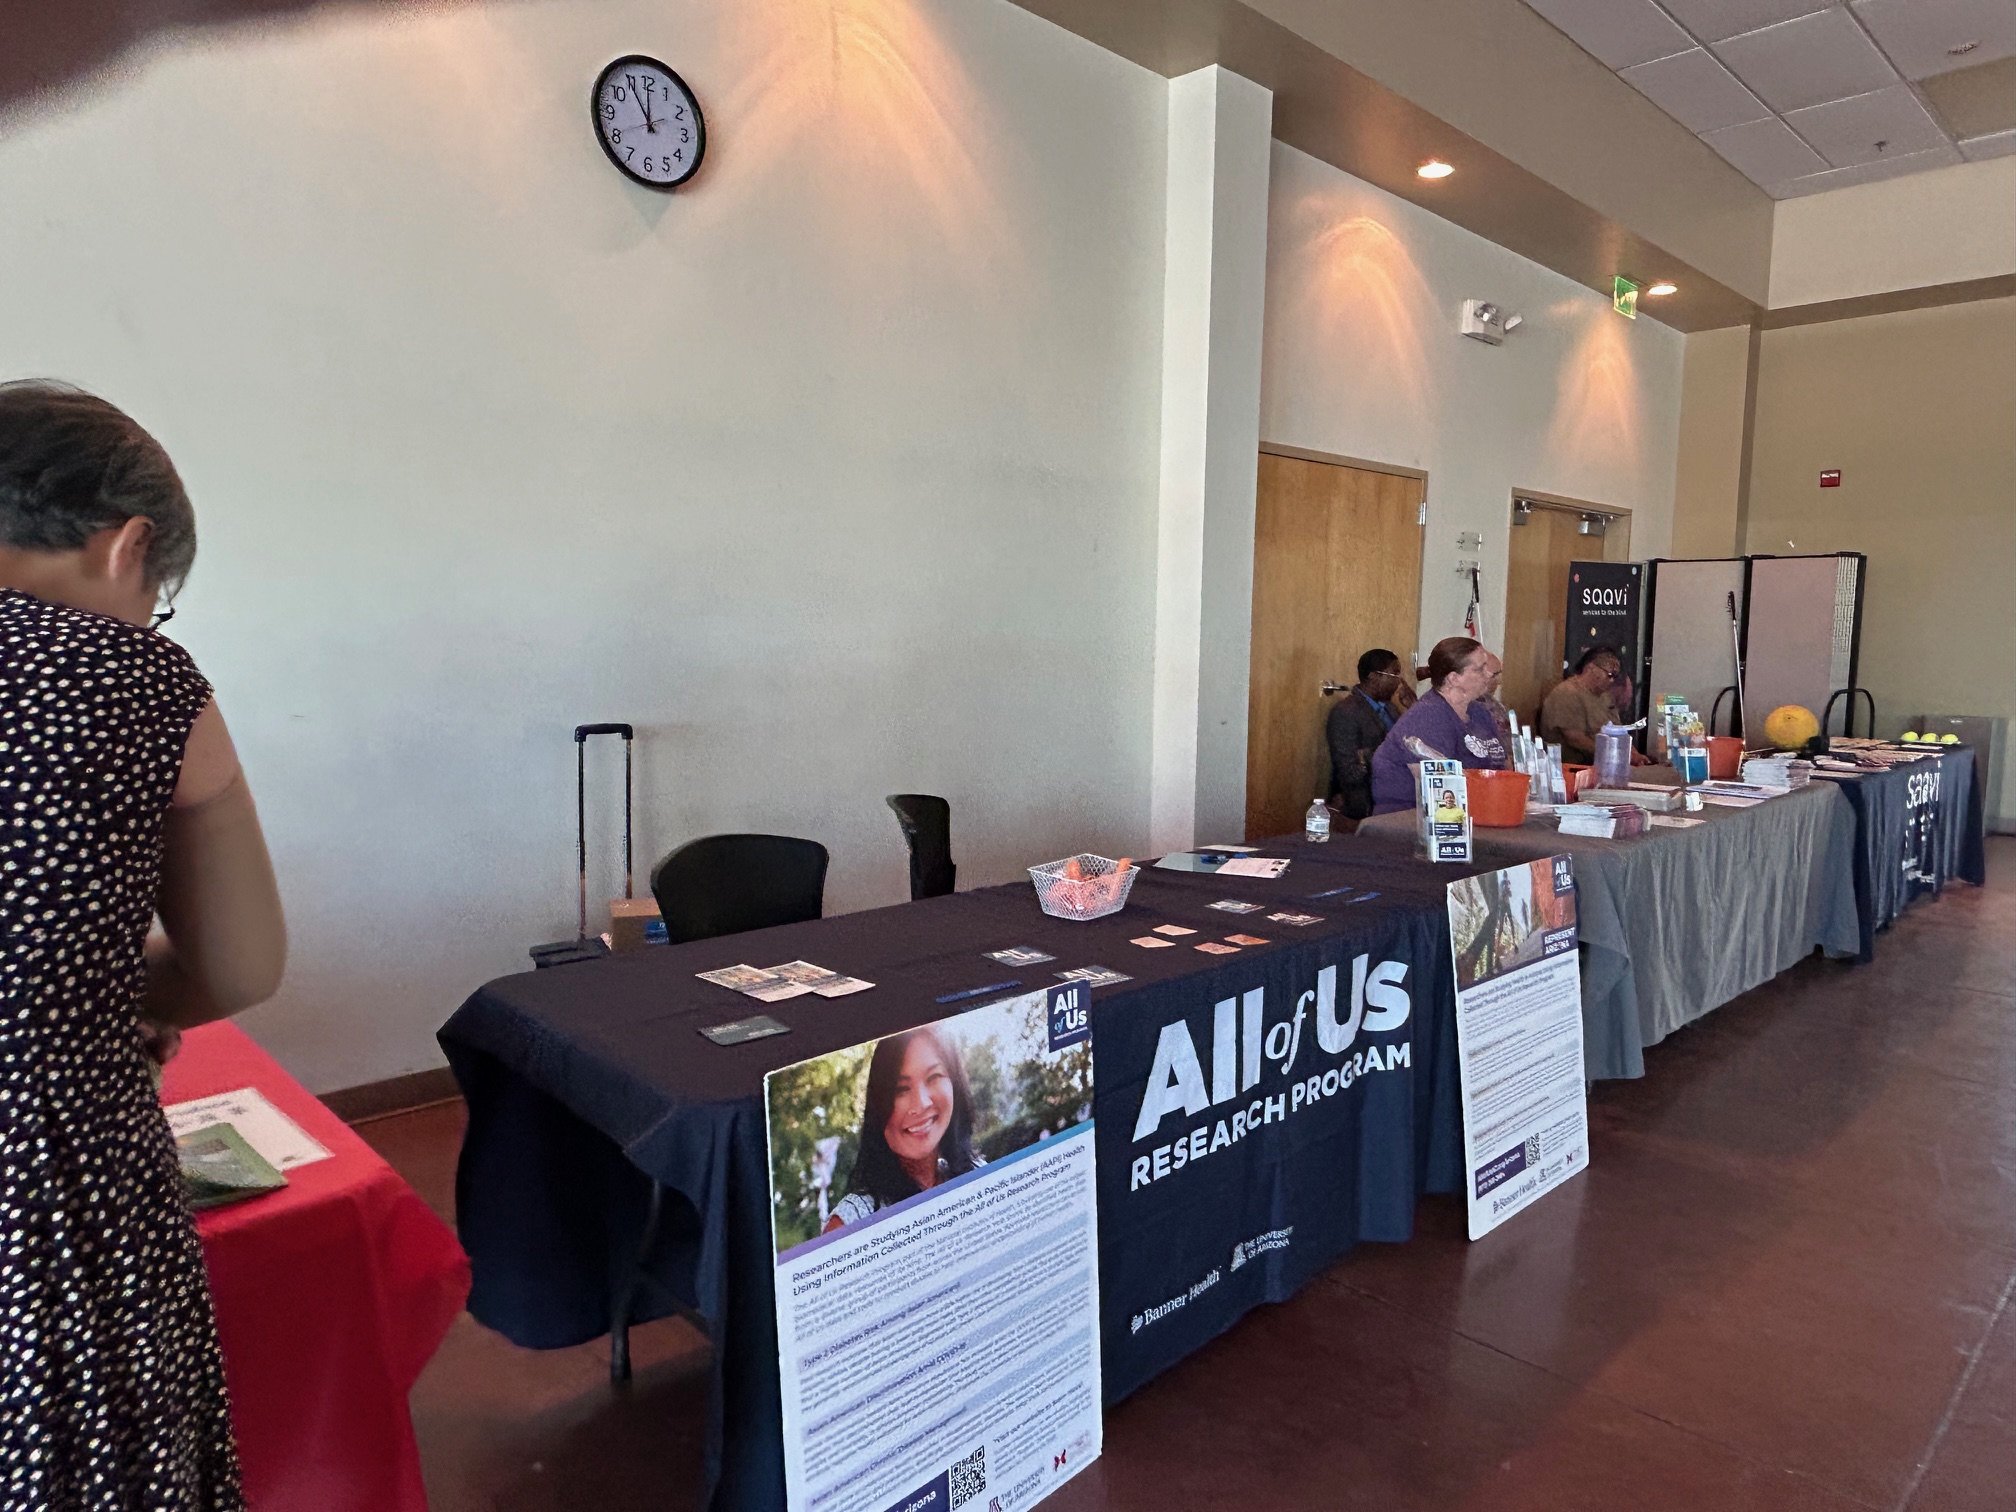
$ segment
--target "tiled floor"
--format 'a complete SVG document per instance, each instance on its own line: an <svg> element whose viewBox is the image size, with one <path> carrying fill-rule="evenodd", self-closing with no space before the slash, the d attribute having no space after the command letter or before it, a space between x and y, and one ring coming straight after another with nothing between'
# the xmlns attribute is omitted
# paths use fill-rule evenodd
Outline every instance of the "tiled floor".
<svg viewBox="0 0 2016 1512"><path fill-rule="evenodd" d="M1429 1201L1410 1245L1365 1247L1288 1305L1263 1311L1108 1414L1105 1458L1053 1501L1059 1512L1264 1508L1418 1512L1853 1512L2016 1512L2016 873L2016 839L1992 844L1990 886L1919 906L1882 940L1877 964L1856 970L1812 961L1652 1051L1645 1080L1597 1087L1590 1173L1479 1245L1466 1244L1454 1202ZM539 1355L515 1349L463 1318L413 1396L435 1512L626 1511L694 1506L704 1341L678 1323L642 1329L634 1387L612 1392L600 1347ZM446 1106L371 1124L363 1131L445 1212L461 1112Z"/></svg>

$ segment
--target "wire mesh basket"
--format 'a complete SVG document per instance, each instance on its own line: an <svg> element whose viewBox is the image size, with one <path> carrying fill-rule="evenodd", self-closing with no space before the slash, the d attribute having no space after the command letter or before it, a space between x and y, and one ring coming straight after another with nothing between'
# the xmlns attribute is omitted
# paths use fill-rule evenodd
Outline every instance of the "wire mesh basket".
<svg viewBox="0 0 2016 1512"><path fill-rule="evenodd" d="M1111 915L1124 908L1140 868L1132 863L1086 853L1028 868L1044 914L1073 921L1088 921ZM1077 875L1070 875L1075 864Z"/></svg>

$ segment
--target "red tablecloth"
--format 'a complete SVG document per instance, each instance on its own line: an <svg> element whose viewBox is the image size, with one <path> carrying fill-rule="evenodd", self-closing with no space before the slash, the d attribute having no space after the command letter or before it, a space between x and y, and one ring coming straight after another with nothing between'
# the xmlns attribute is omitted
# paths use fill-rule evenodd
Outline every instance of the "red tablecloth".
<svg viewBox="0 0 2016 1512"><path fill-rule="evenodd" d="M190 1032L165 1074L162 1099L170 1104L254 1086L334 1157L292 1170L286 1190L198 1216L219 1327L246 1490L253 1512L424 1512L426 1501L408 1403L410 1389L467 1300L470 1268L456 1238L388 1164L236 1027L220 1023Z"/></svg>

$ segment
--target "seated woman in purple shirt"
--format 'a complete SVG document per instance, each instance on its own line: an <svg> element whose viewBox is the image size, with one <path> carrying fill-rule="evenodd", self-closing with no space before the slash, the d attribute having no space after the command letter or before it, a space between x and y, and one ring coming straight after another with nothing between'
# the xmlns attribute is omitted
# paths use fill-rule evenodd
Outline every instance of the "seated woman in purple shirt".
<svg viewBox="0 0 2016 1512"><path fill-rule="evenodd" d="M1417 802L1413 767L1421 758L1405 744L1411 735L1439 754L1473 768L1505 768L1508 751L1490 704L1502 677L1502 662L1478 642L1466 637L1450 637L1436 644L1427 664L1433 689L1395 722L1371 760L1372 788L1375 814L1411 809Z"/></svg>

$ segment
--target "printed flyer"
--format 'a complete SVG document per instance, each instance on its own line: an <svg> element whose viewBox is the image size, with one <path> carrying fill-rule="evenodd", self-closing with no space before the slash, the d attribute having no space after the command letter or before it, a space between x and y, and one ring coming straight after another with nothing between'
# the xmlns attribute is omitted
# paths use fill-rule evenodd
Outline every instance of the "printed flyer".
<svg viewBox="0 0 2016 1512"><path fill-rule="evenodd" d="M1102 1440L1090 986L1072 980L775 1071L765 1078L787 1498L792 1512L1024 1512L1099 1456Z"/></svg>
<svg viewBox="0 0 2016 1512"><path fill-rule="evenodd" d="M1475 1240L1586 1168L1589 1153L1573 861L1565 854L1467 878L1448 887L1452 961L1456 982L1458 1060L1463 1100L1469 1237Z"/></svg>

